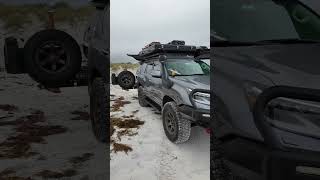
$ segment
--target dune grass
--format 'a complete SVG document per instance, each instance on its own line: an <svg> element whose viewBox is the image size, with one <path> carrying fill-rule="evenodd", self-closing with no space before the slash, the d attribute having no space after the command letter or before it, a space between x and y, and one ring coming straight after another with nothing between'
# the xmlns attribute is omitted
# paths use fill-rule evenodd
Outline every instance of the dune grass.
<svg viewBox="0 0 320 180"><path fill-rule="evenodd" d="M72 7L67 3L63 1L59 2L50 7L46 4L26 4L16 5L4 4L0 4L0 21L4 22L4 27L9 31L15 31L21 29L27 25L31 24L34 18L37 18L41 23L46 24L48 21L48 12L50 9L54 9L55 13L54 12L55 21L59 23L67 23L71 25L87 20L93 12L94 8L90 5L77 7Z"/></svg>
<svg viewBox="0 0 320 180"><path fill-rule="evenodd" d="M112 63L110 67L112 72L115 72L119 70L125 69L129 69L133 70L138 68L140 66L139 64L127 63Z"/></svg>

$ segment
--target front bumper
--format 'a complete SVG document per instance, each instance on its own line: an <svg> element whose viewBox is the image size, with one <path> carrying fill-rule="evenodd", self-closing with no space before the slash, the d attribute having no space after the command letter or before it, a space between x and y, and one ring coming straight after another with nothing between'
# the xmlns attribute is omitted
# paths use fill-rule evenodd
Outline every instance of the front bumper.
<svg viewBox="0 0 320 180"><path fill-rule="evenodd" d="M288 151L290 152L282 151L276 151L271 153L270 154L269 163L268 161L267 165L269 173L270 179L280 180L280 179L303 180L313 180L320 179L320 154L315 152L306 151L302 152L296 151Z"/></svg>
<svg viewBox="0 0 320 180"><path fill-rule="evenodd" d="M191 121L197 124L198 125L205 127L210 127L210 110L208 109L197 109L193 107L185 105L183 105L178 108L179 112L182 117L183 118Z"/></svg>
<svg viewBox="0 0 320 180"><path fill-rule="evenodd" d="M276 150L268 149L264 144L249 140L240 138L236 138L225 143L223 143L222 148L229 164L232 162L232 171L236 172L241 176L250 180L260 179L263 180L282 180L286 179L295 180L320 180L320 157L319 152L308 151L304 151L292 149L282 150ZM246 168L245 172L242 168Z"/></svg>
<svg viewBox="0 0 320 180"><path fill-rule="evenodd" d="M275 99L280 97L297 99L302 100L320 102L320 91L311 89L300 88L284 86L276 86L264 90L258 97L253 110L254 120L256 126L263 137L264 141L260 143L240 138L235 138L238 140L231 140L232 143L226 144L224 147L228 155L228 159L237 164L241 164L247 169L260 175L262 180L281 180L285 179L296 180L313 180L320 179L320 153L317 147L320 145L320 139L314 138L304 141L304 146L297 146L298 148L291 147L292 143L298 142L298 136L292 136L291 141L291 145L289 146L284 135L277 133L271 123L268 122L265 117L265 110L268 103ZM317 148L307 149L308 146ZM256 178L247 178L250 179L258 179Z"/></svg>

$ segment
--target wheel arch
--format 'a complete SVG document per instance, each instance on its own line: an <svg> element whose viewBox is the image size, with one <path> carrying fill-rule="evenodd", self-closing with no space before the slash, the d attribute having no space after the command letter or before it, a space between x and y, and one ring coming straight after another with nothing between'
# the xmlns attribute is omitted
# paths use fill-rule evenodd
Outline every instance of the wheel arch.
<svg viewBox="0 0 320 180"><path fill-rule="evenodd" d="M167 95L166 94L163 98L162 102L162 106L163 106L168 102L173 102L171 101L175 102L175 100L169 96Z"/></svg>

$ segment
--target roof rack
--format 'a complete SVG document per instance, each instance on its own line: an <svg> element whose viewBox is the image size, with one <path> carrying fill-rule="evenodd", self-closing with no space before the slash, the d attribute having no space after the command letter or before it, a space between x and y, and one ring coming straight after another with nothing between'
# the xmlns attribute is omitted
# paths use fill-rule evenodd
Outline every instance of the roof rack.
<svg viewBox="0 0 320 180"><path fill-rule="evenodd" d="M198 46L185 45L185 41L175 40L172 41L166 44L162 44L159 42L153 42L145 46L137 55L129 54L127 55L134 58L139 61L145 61L151 58L152 57L163 54L169 54L167 53L174 54L183 54L192 56L196 56L200 55L202 51L204 51L208 50L208 48L204 46L196 47Z"/></svg>

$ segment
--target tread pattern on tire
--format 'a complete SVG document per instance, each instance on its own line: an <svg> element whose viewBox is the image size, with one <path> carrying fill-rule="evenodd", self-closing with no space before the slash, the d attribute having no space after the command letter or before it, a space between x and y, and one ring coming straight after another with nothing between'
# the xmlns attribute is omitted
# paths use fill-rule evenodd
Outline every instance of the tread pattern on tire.
<svg viewBox="0 0 320 180"><path fill-rule="evenodd" d="M88 67L86 66L82 66L80 70L77 74L76 76L76 80L78 84L78 85L85 86L83 85L88 85L89 78L88 75Z"/></svg>
<svg viewBox="0 0 320 180"><path fill-rule="evenodd" d="M145 96L143 92L141 85L138 89L138 97L139 105L142 107L148 107L149 105L146 101Z"/></svg>
<svg viewBox="0 0 320 180"><path fill-rule="evenodd" d="M117 82L119 85L121 87L125 89L132 89L134 87L135 83L135 77L133 73L129 71L121 71L123 72L119 73L117 80ZM130 76L132 78L132 82L128 84L124 84L121 82L121 78L124 76Z"/></svg>
<svg viewBox="0 0 320 180"><path fill-rule="evenodd" d="M220 148L220 139L219 141L213 133L212 132L210 139L210 158L211 156L210 169L211 179L220 180L231 180L233 179L230 173L230 172L229 168L225 165L223 156L222 151Z"/></svg>
<svg viewBox="0 0 320 180"><path fill-rule="evenodd" d="M176 103L172 101L173 102L167 102L164 106L162 110L162 117L164 120L164 110L169 107L170 108L172 108L177 118L178 130L178 134L177 139L172 143L179 144L183 143L189 140L191 133L191 122L188 120L182 119L182 118L178 110Z"/></svg>
<svg viewBox="0 0 320 180"><path fill-rule="evenodd" d="M110 125L108 123L109 116L108 109L110 107L109 102L109 95L107 94L108 90L107 85L104 83L102 78L95 78L92 84L92 96L99 96L102 103L104 103L103 108L104 110L101 111L100 119L102 122L103 125L104 123L106 127L105 128L101 127L102 129L100 136L101 137L97 139L100 141L106 143L108 143L109 135L109 129ZM93 111L95 110L91 109L91 113L95 112ZM92 114L90 118L94 118ZM94 122L91 119L92 123ZM96 97L91 97L94 98ZM100 97L99 95L100 93ZM104 95L101 95L102 94Z"/></svg>

